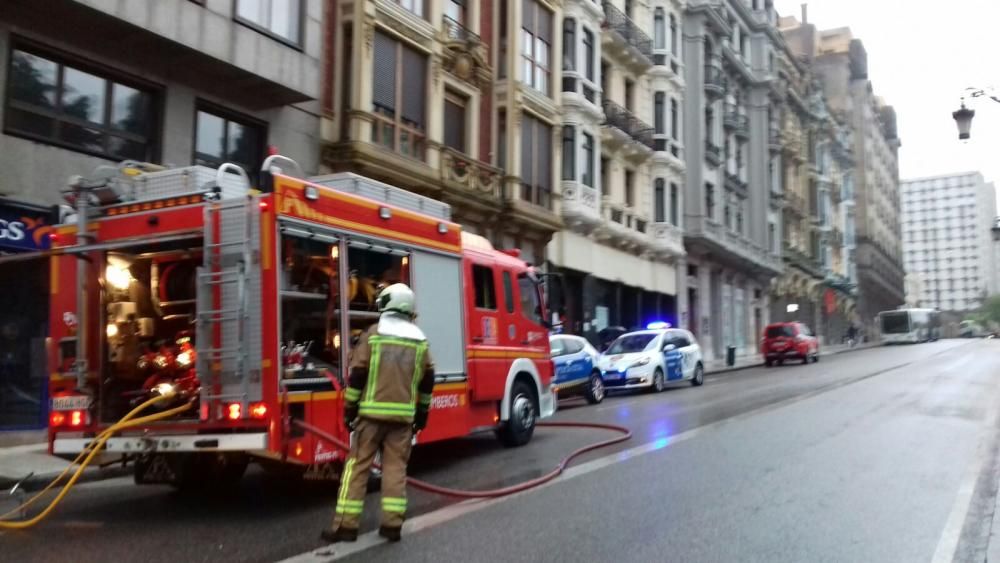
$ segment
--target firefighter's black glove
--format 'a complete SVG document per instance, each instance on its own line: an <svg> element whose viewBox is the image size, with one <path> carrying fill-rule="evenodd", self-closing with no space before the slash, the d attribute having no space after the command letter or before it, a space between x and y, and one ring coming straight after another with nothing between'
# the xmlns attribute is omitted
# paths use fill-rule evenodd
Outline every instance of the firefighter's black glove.
<svg viewBox="0 0 1000 563"><path fill-rule="evenodd" d="M358 409L357 404L346 404L344 410L344 422L346 427L351 431L355 429L357 423Z"/></svg>
<svg viewBox="0 0 1000 563"><path fill-rule="evenodd" d="M426 427L428 415L428 411L425 409L418 409L415 415L412 427L413 427L414 432L418 432L422 430Z"/></svg>

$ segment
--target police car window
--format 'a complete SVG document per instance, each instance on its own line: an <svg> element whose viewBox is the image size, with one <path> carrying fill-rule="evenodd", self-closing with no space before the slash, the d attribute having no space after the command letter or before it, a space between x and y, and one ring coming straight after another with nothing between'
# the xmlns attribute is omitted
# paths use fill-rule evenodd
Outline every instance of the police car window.
<svg viewBox="0 0 1000 563"><path fill-rule="evenodd" d="M504 300L507 313L514 313L514 301L511 275L509 271L503 271Z"/></svg>
<svg viewBox="0 0 1000 563"><path fill-rule="evenodd" d="M557 338L550 340L550 356L554 358L565 354L566 352L564 339Z"/></svg>
<svg viewBox="0 0 1000 563"><path fill-rule="evenodd" d="M565 340L565 344L566 354L574 354L579 352L583 350L583 344L575 339L570 338Z"/></svg>
<svg viewBox="0 0 1000 563"><path fill-rule="evenodd" d="M496 310L497 308L493 269L487 266L473 265L473 276L475 303L475 307L481 309Z"/></svg>

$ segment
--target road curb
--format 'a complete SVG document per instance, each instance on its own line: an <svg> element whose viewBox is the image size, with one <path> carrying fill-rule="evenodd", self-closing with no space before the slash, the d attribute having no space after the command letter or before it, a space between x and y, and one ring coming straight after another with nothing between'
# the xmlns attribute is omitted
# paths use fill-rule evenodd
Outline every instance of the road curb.
<svg viewBox="0 0 1000 563"><path fill-rule="evenodd" d="M724 367L712 370L706 370L705 375L722 375L757 367L763 367L764 363L761 361L748 364L728 367ZM881 343L870 343L868 344L860 345L850 348L845 348L822 352L821 351L820 356L828 356L851 352L855 352L867 349L878 347Z"/></svg>

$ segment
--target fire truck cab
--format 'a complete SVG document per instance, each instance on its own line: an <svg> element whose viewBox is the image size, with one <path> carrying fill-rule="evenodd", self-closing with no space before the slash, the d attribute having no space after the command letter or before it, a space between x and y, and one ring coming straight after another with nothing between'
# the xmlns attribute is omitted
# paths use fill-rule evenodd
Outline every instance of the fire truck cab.
<svg viewBox="0 0 1000 563"><path fill-rule="evenodd" d="M342 402L349 355L360 333L378 319L374 297L382 286L397 282L409 283L417 295L417 322L427 335L437 369L429 426L416 437L419 444L492 429L506 445L521 445L530 440L537 419L551 415L555 409L543 287L536 272L512 250L495 250L485 238L462 232L446 204L347 172L306 179L284 172L298 166L283 157L269 157L260 174L260 190L251 189L249 177L235 165L165 169L131 162L75 182L67 195L77 206L76 224L58 226L51 240L50 452L73 458L98 434L143 401L171 390L177 403L158 405L161 409L191 401L193 407L178 417L126 430L108 441L103 455L135 462L137 483L187 483L240 476L250 460L316 477L336 476L344 453L291 423L299 419L347 441Z"/></svg>

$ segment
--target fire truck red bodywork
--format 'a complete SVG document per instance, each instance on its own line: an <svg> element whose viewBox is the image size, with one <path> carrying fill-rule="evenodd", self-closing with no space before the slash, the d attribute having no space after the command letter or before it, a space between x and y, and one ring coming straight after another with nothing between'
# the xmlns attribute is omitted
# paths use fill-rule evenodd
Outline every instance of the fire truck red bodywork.
<svg viewBox="0 0 1000 563"><path fill-rule="evenodd" d="M454 344L464 357L464 373L436 383L428 428L419 435L420 443L465 436L474 431L498 428L510 415L509 397L514 380L533 382L538 416L549 416L556 407L550 388L552 369L541 291L531 267L513 253L495 250L484 239L464 234L456 223L288 176L274 175L270 192L252 195L260 224L259 251L253 267L260 268L260 293L248 297L259 301L261 352L259 371L260 398L253 416L245 412L231 420L222 408L203 406L188 417L153 424L127 432L115 453L127 453L129 437L141 437L146 447L135 454L223 451L241 452L239 442L230 448L209 440L198 446L183 445L164 450L157 447L157 439L166 444L173 436L210 435L215 438L259 436L261 446L242 451L255 457L309 467L341 461L344 455L290 423L298 418L347 440L348 433L343 423L342 388L347 369L343 367L327 388L295 390L283 385L281 346L281 226L285 221L335 234L356 235L460 261L461 274L454 281L454 299L461 301L462 327L452 327L463 341ZM78 290L77 275L81 254L62 254L51 258L50 387L51 397L79 397L76 376L68 373L66 353L59 343L87 330L89 382L104 377L104 320L75 325L78 296L85 296L90 311L102 313L102 269L92 267L86 290ZM108 207L91 223L92 244L193 236L215 226L205 225L204 200L193 195ZM110 422L96 414L100 398L96 396L82 417L58 409L49 430L50 452L69 457ZM474 275L493 275L493 308L477 307ZM61 226L53 237L53 247L64 248L77 244L75 227ZM96 250L82 255L93 264L104 264L103 252ZM431 307L418 308L418 323L435 315ZM444 345L428 333L433 351ZM413 288L420 295L419 282Z"/></svg>

